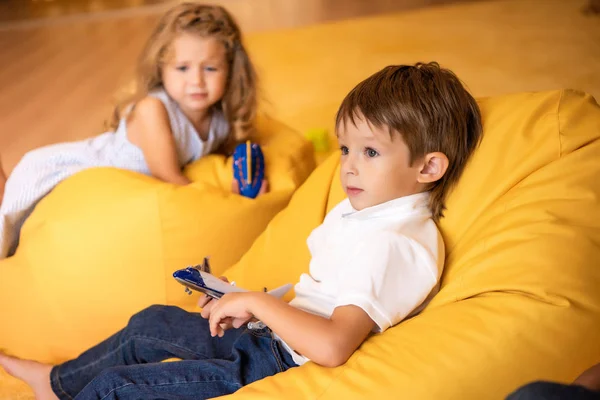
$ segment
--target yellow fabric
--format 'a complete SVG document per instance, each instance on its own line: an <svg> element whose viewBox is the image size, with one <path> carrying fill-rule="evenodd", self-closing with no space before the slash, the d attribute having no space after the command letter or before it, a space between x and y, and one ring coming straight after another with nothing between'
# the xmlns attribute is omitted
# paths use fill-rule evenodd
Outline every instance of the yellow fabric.
<svg viewBox="0 0 600 400"><path fill-rule="evenodd" d="M345 94L362 79L386 65L434 60L456 72L477 96L566 87L584 88L596 96L600 96L600 74L596 73L600 60L597 38L600 32L598 20L580 12L588 0L546 0L541 7L537 0L500 0L480 2L463 2L396 13L272 32L257 32L247 36L247 45L259 70L265 97L276 117L302 132L315 128L333 129L333 116ZM584 363L578 360L587 352L591 360L599 351L586 338L578 349L571 346L549 350L561 355L562 360L553 360L538 372L539 359L519 367L529 353L518 354L522 346L506 351L507 343L500 348L497 357L507 356L505 365L487 369L488 361L482 357L474 366L468 365L463 372L470 381L485 378L482 384L516 374L524 381L535 374L569 380ZM327 207L326 199L306 197L306 214L296 211L298 220L285 218L298 232L281 228L293 241L304 240L303 235L320 222L319 210ZM415 387L448 384L445 375L453 377L463 354L453 351L447 355L447 368L441 368L432 359L432 370L440 368L439 376L434 372L415 380ZM283 257L274 257L270 264L274 271L299 264L308 254L302 244L290 245L282 244L296 252ZM0 369L0 399L26 398L18 381L6 377ZM254 385L240 393L240 397L261 390L274 392L273 386L286 384L287 380L279 377L271 383ZM29 345L40 345L46 327L40 322L31 327L38 330L35 337L23 335ZM552 348L552 331L541 333L542 342L527 336L527 344ZM427 367L427 357L403 368L419 377L421 371L413 369ZM317 369L320 382L331 372L335 376L348 373L345 368L331 371ZM28 294L19 292L8 307L19 307ZM412 388L408 378L396 369L391 372L399 376L399 385ZM450 385L452 389L436 398L469 398L456 395L456 386ZM307 373L300 375L308 389L317 379ZM491 157L487 171L497 168L500 157ZM501 398L492 385L483 397ZM581 107L584 119L597 111ZM400 398L392 389L380 398ZM520 103L506 107L511 114L519 110ZM1 320L0 336L11 321ZM474 242L476 236L465 233L464 241ZM287 279L269 275L270 283ZM280 386L285 396L293 397L294 393ZM487 324L486 320L478 320L470 324L480 326ZM317 188L326 183L322 175L319 183L312 184ZM58 350L53 352L57 360L64 357ZM24 280L14 292L26 289ZM573 173L586 172L581 169L573 165ZM574 327L573 335L580 335L581 328ZM551 372L555 369L568 368L568 372ZM408 349L397 356L410 357ZM470 216L466 206L460 216ZM590 220L598 220L597 214L590 213ZM459 332L464 321L458 321L456 328ZM1 301L0 314L8 303ZM261 259L254 250L251 259ZM0 263L0 271L5 270L6 263ZM448 222L456 214L448 212ZM371 366L361 371L369 375ZM333 193L330 197L338 199L340 195ZM452 226L462 226L456 219ZM590 329L597 330L597 325L590 324ZM4 287L0 273L0 290ZM251 283L258 288L263 282ZM565 366L573 358L573 365ZM267 241L276 241L272 235ZM305 372L315 366L306 366Z"/></svg>
<svg viewBox="0 0 600 400"><path fill-rule="evenodd" d="M396 13L378 14L376 3L360 10L372 16L275 31L265 31L259 18L256 23L262 30L249 35L247 44L261 74L261 81L279 119L302 133L315 129L326 129L333 133L335 113L346 94L359 82L387 65L434 61L456 73L476 97L504 95L510 93L567 88L583 89L600 99L600 25L598 18L581 12L592 0L502 0L438 2L420 0L403 3L415 5L414 9Z"/></svg>
<svg viewBox="0 0 600 400"><path fill-rule="evenodd" d="M20 245L14 257L0 261L0 338L0 348L18 356L53 362L76 356L84 349L96 343L122 327L133 313L151 304L173 304L192 309L198 296L186 296L183 287L171 277L174 270L202 262L203 256L210 256L214 272L218 274L238 260L277 212L285 207L293 192L308 176L314 168L312 146L297 133L274 121L262 119L257 140L263 147L270 192L254 200L231 194L232 168L231 159L214 155L203 158L184 171L195 182L188 186L177 186L127 171L112 169L90 169L67 179L41 201L23 227Z"/></svg>
<svg viewBox="0 0 600 400"><path fill-rule="evenodd" d="M279 399L284 392L287 399L407 398L413 399L500 399L523 383L539 378L569 382L586 368L600 360L600 290L600 206L600 109L591 96L572 91L519 94L480 100L484 120L484 140L447 203L448 209L440 225L447 245L447 263L440 292L422 314L368 340L344 366L334 369L323 368L311 363L245 387L230 397L238 399ZM311 230L321 223L327 211L344 198L338 179L338 157L333 156L318 168L296 193L285 210L277 215L238 264L226 271L226 275L243 286L257 288L297 281L299 274L307 270L309 256L305 240Z"/></svg>

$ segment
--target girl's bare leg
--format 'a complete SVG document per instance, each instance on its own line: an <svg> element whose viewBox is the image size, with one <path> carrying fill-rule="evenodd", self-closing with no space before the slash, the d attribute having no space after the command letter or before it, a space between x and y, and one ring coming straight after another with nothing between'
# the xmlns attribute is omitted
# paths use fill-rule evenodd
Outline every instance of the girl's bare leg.
<svg viewBox="0 0 600 400"><path fill-rule="evenodd" d="M50 383L50 373L53 366L29 360L26 360L8 356L0 352L0 366L5 369L7 373L14 377L23 381L31 387L35 394L36 400L59 400L52 390Z"/></svg>

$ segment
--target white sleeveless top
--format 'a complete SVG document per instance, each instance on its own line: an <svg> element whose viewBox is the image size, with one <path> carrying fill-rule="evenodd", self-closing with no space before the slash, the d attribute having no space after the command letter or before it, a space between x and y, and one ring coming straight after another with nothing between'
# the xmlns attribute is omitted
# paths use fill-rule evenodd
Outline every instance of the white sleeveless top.
<svg viewBox="0 0 600 400"><path fill-rule="evenodd" d="M208 136L206 141L202 141L198 133L193 125L184 114L176 102L169 97L165 90L161 88L148 94L161 100L168 113L170 125L177 149L179 164L182 168L186 165L218 149L228 137L229 127L221 111L215 110L211 122ZM140 148L132 144L127 137L127 125L126 118L122 118L115 133L109 132L89 140L89 146L99 150L103 158L102 165L109 166L131 170L149 175L150 172Z"/></svg>
<svg viewBox="0 0 600 400"><path fill-rule="evenodd" d="M47 146L30 151L24 156L11 173L6 183L4 196L0 210L0 258L12 255L17 247L20 229L25 220L32 212L36 204L60 182L78 172L92 167L115 167L150 175L151 173L140 148L130 142L127 136L127 118L122 118L116 132L106 132L98 136L77 142L63 143ZM216 150L228 138L229 126L224 116L220 111L214 110L207 140L203 142L194 126L188 119L175 101L170 98L162 87L148 94L162 101L167 111L173 136L175 140L180 168Z"/></svg>

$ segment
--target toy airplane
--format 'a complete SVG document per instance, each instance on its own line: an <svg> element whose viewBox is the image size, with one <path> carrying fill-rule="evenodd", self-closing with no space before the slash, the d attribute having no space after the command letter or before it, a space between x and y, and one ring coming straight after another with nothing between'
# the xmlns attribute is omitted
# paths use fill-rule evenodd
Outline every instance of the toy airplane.
<svg viewBox="0 0 600 400"><path fill-rule="evenodd" d="M248 142L240 144L234 149L233 160L233 173L234 177L237 181L239 189L241 195L251 198L255 198L260 190L264 177L264 172L265 166L264 157L259 144Z"/></svg>
<svg viewBox="0 0 600 400"><path fill-rule="evenodd" d="M215 299L219 299L225 294L233 292L247 292L249 291L226 282L216 277L210 273L210 267L207 256L205 257L202 265L192 266L174 272L173 277L180 283L185 286L185 293L190 294L195 290L201 292ZM292 288L292 284L287 284L267 292L269 294L279 298L286 294Z"/></svg>

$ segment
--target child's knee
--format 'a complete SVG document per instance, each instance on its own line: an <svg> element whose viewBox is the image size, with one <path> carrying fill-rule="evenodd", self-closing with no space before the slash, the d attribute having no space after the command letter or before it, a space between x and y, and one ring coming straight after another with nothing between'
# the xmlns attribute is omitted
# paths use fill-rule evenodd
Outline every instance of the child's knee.
<svg viewBox="0 0 600 400"><path fill-rule="evenodd" d="M156 305L152 305L133 315L130 319L127 327L129 331L140 332L146 332L151 331L160 326L172 323L173 319L179 317L179 314L186 313L186 311L174 306Z"/></svg>

